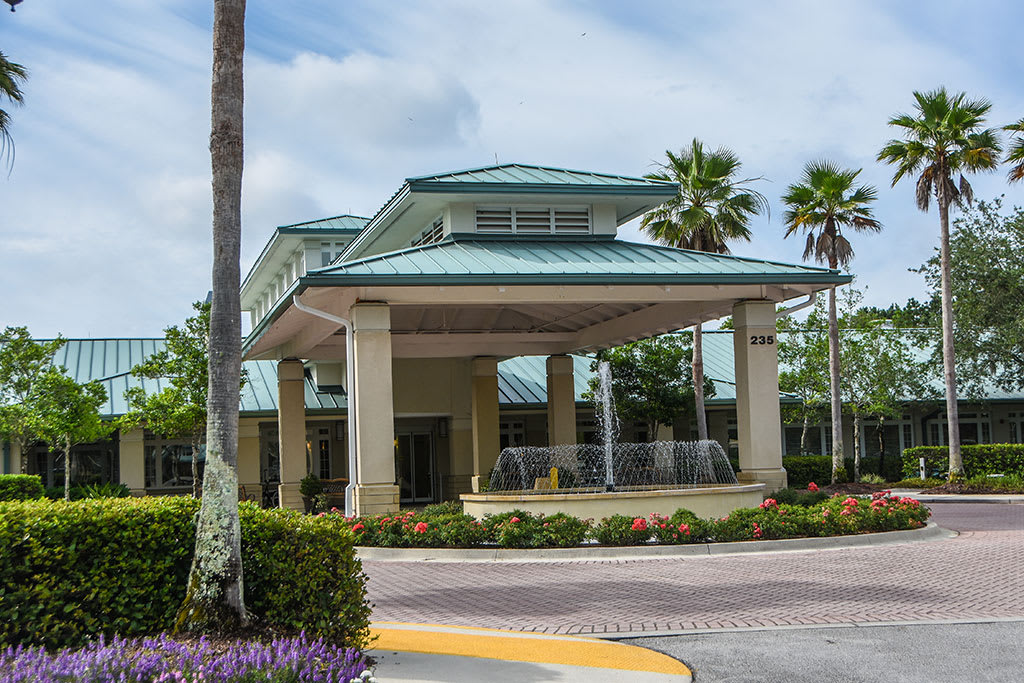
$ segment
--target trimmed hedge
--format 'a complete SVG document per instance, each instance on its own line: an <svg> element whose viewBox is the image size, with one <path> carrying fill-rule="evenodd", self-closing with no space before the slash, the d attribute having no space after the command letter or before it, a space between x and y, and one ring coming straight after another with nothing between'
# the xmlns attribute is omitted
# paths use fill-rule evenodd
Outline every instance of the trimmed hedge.
<svg viewBox="0 0 1024 683"><path fill-rule="evenodd" d="M0 643L44 645L48 647L76 646L100 635L134 636L170 630L182 601L193 552L198 501L188 497L102 499L71 502L43 500L0 504ZM355 555L353 534L344 526L285 510L262 510L251 503L240 504L245 600L247 608L262 625L310 633L361 649L366 644L370 608L365 601L365 576Z"/></svg>
<svg viewBox="0 0 1024 683"><path fill-rule="evenodd" d="M1014 474L1024 476L1024 444L979 444L962 446L961 450L965 476L969 478L974 476L992 474ZM907 477L915 477L919 475L919 458L924 457L926 461L926 466L930 473L934 471L947 472L949 456L947 446L921 446L907 449L903 452L903 474Z"/></svg>
<svg viewBox="0 0 1024 683"><path fill-rule="evenodd" d="M783 466L787 470L789 486L802 488L812 481L820 485L830 483L832 469L831 456L821 455L807 455L803 456L783 456ZM878 474L888 481L895 481L903 477L901 460L895 456L886 456L884 463L878 455L871 455L861 458L861 474ZM848 457L844 462L846 481L852 481L854 473L854 460Z"/></svg>
<svg viewBox="0 0 1024 683"><path fill-rule="evenodd" d="M0 501L17 501L38 499L43 497L45 490L39 476L35 475L9 474L0 474Z"/></svg>

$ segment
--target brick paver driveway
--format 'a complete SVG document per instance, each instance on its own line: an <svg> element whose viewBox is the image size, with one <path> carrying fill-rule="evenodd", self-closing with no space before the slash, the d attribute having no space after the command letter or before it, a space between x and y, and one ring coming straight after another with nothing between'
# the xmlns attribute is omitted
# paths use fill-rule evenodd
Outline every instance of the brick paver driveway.
<svg viewBox="0 0 1024 683"><path fill-rule="evenodd" d="M956 538L930 542L855 549L670 559L543 563L430 563L364 562L374 620L461 625L559 633L602 633L808 624L1008 618L1024 618L1024 504L932 504L934 522L962 533Z"/></svg>

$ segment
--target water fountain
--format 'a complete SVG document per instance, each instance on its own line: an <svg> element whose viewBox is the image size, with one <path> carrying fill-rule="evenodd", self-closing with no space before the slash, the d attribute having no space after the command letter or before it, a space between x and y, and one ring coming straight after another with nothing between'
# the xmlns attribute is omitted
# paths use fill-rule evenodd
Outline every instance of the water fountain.
<svg viewBox="0 0 1024 683"><path fill-rule="evenodd" d="M764 484L739 484L723 449L717 441L618 443L618 422L614 407L610 366L603 361L598 368L599 384L595 392L595 405L600 443L506 448L499 455L486 493L463 494L462 498L467 513L477 516L517 509L548 514L559 512L598 519L615 513L647 517L651 513L669 514L683 506L702 516L721 516L739 507L757 506L762 500Z"/></svg>

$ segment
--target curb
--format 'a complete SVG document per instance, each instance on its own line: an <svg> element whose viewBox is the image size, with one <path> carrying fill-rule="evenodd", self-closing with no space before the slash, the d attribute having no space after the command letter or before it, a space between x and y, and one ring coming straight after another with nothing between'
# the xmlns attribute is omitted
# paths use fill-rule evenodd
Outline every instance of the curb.
<svg viewBox="0 0 1024 683"><path fill-rule="evenodd" d="M359 560L389 562L438 562L461 563L484 562L547 562L666 559L689 557L720 556L755 553L804 551L867 547L904 543L926 542L956 537L958 533L938 526L935 522L928 522L925 528L844 536L804 538L683 545L617 547L601 546L570 548L530 549L498 549L400 548L356 547Z"/></svg>
<svg viewBox="0 0 1024 683"><path fill-rule="evenodd" d="M1024 496L1015 495L948 495L912 494L907 496L923 503L954 504L1024 504Z"/></svg>

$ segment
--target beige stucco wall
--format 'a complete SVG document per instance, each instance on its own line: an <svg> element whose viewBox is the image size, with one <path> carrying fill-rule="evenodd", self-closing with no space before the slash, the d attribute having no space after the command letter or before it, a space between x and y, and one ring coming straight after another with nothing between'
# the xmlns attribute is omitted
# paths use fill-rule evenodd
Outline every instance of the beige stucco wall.
<svg viewBox="0 0 1024 683"><path fill-rule="evenodd" d="M756 483L726 488L722 487L665 491L644 491L628 492L506 495L500 494L465 494L461 496L466 513L481 519L487 514L494 514L520 509L528 512L548 515L563 512L583 519L590 518L596 521L613 513L646 518L652 513L670 515L680 508L686 508L702 518L721 517L738 508L758 506L764 498L765 484Z"/></svg>

